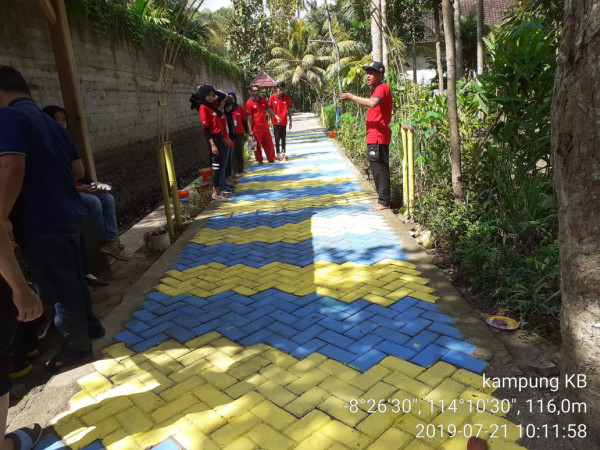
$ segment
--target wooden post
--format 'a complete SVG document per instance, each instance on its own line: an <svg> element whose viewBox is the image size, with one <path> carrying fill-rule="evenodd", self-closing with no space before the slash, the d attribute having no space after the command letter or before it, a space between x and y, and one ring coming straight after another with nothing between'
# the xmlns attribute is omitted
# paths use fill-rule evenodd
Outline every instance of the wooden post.
<svg viewBox="0 0 600 450"><path fill-rule="evenodd" d="M69 128L75 145L83 161L88 176L96 180L96 173L85 115L79 77L72 44L64 0L50 0L56 16L55 24L49 23L49 28L57 70L63 98L64 106L69 116Z"/></svg>
<svg viewBox="0 0 600 450"><path fill-rule="evenodd" d="M408 175L408 156L407 133L403 126L401 129L402 140L403 156L402 162L403 184L403 205L405 209L405 214L409 215L409 198Z"/></svg>

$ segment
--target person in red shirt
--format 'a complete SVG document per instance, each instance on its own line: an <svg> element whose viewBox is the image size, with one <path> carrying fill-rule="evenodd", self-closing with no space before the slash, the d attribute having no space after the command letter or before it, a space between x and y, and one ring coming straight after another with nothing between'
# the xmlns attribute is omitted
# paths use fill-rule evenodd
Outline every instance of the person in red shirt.
<svg viewBox="0 0 600 450"><path fill-rule="evenodd" d="M219 103L225 98L225 94L217 91L211 85L203 85L190 99L192 109L197 109L202 123L203 133L208 142L210 150L210 157L213 173L213 186L212 199L223 199L226 197L221 194L219 187L220 185L220 152L225 151L225 129L218 108Z"/></svg>
<svg viewBox="0 0 600 450"><path fill-rule="evenodd" d="M237 97L234 91L228 91L227 95L234 101L231 114L232 115L235 135L234 140L233 167L234 174L237 178L244 176L244 145L247 140L249 132L247 113L243 106L237 103Z"/></svg>
<svg viewBox="0 0 600 450"><path fill-rule="evenodd" d="M367 154L378 195L378 204L370 209L375 210L390 209L389 145L391 140L391 130L389 126L391 119L393 99L390 88L383 80L385 68L381 62L373 61L370 65L361 67L367 72L367 82L373 89L369 98L364 98L348 93L342 93L340 98L344 101L353 101L359 105L368 107L366 122L367 134L366 132Z"/></svg>
<svg viewBox="0 0 600 450"><path fill-rule="evenodd" d="M276 94L272 94L269 100L269 104L273 109L274 112L281 120L272 119L277 157L278 160L286 159L286 126L289 120L289 128L292 129L292 120L290 110L292 105L291 98L285 92L286 87L285 82L277 82ZM280 142L281 144L281 154L280 151Z"/></svg>
<svg viewBox="0 0 600 450"><path fill-rule="evenodd" d="M270 163L275 163L275 153L272 139L268 124L267 115L278 122L281 122L281 118L274 113L272 108L268 103L266 99L260 95L260 87L254 84L251 88L250 97L246 104L246 110L248 117L250 136L255 138L257 143L255 155L259 164L263 163L261 147L264 148L267 159Z"/></svg>

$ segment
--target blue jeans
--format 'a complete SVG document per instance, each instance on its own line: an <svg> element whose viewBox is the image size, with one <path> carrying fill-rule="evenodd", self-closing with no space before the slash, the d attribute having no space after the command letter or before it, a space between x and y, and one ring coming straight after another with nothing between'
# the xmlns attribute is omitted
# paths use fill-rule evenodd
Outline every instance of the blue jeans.
<svg viewBox="0 0 600 450"><path fill-rule="evenodd" d="M82 245L78 223L66 223L64 224L16 230L16 237L32 280L39 289L41 300L54 305L56 313L54 321L63 352L74 357L90 354L92 349L89 333L97 333L103 327L93 313L90 293L82 266L80 245Z"/></svg>
<svg viewBox="0 0 600 450"><path fill-rule="evenodd" d="M113 241L117 239L118 233L118 228L115 211L115 201L113 196L108 193L103 193L91 194L83 192L79 192L89 219L93 225L99 241Z"/></svg>
<svg viewBox="0 0 600 450"><path fill-rule="evenodd" d="M220 161L220 167L219 182L220 188L227 186L226 182L228 167L230 167L230 158L231 148L225 144L222 149L219 149Z"/></svg>

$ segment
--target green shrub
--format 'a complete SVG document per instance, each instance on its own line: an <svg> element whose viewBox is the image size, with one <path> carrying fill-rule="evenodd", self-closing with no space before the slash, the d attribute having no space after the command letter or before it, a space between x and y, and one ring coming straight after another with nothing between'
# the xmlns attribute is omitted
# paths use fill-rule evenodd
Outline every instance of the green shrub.
<svg viewBox="0 0 600 450"><path fill-rule="evenodd" d="M335 130L336 128L336 112L335 105L329 105L324 108L324 115L325 121L324 126L329 130Z"/></svg>

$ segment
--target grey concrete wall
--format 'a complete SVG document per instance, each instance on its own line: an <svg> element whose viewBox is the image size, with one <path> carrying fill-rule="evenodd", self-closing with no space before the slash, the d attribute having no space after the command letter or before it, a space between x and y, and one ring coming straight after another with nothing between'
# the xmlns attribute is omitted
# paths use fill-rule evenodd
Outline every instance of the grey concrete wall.
<svg viewBox="0 0 600 450"><path fill-rule="evenodd" d="M71 25L71 34L81 82L87 121L99 180L113 182L120 218L126 221L160 200L155 148L157 143L157 90L164 49L163 45L149 38L143 47L113 36L99 35L89 26ZM41 106L52 104L63 105L47 23L17 0L0 0L0 64L7 64L20 69L31 86L33 96ZM198 84L209 83L220 89L241 92L243 83L233 81L198 62L184 61L178 57L170 100L170 137L172 141L178 176L182 183L197 174L197 169L208 165L208 150L201 136L198 116L190 108L188 100Z"/></svg>

